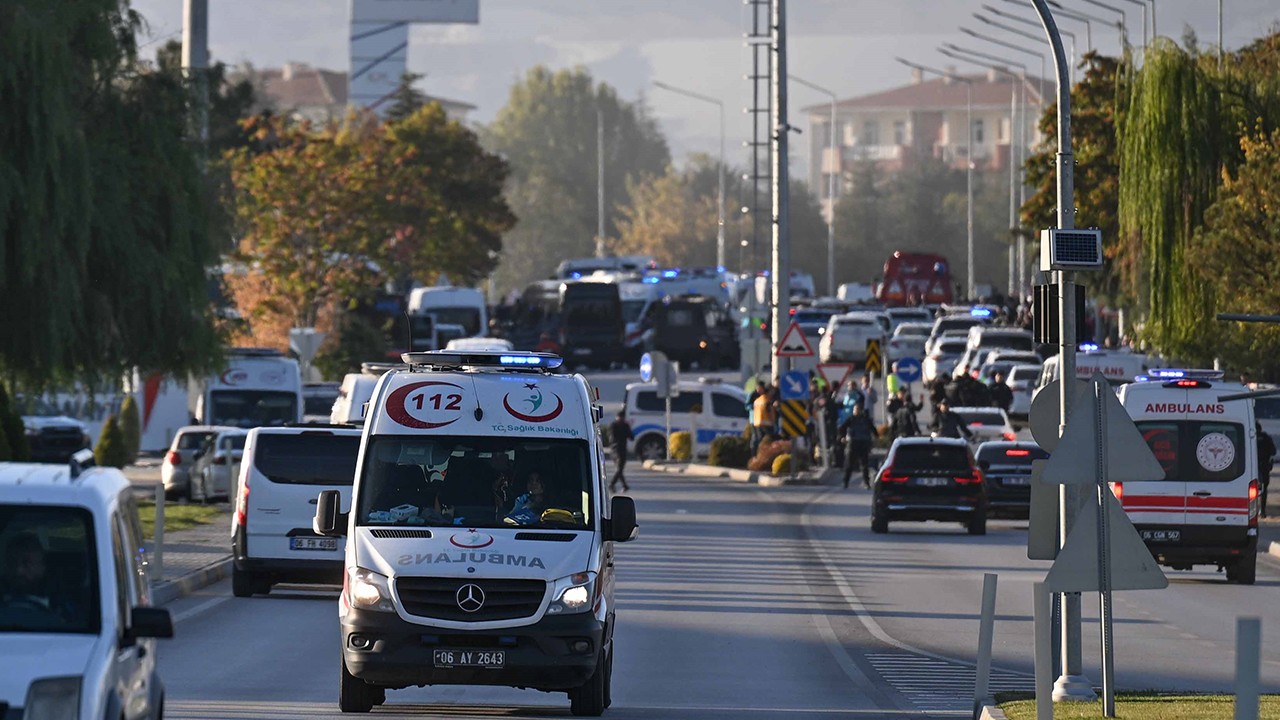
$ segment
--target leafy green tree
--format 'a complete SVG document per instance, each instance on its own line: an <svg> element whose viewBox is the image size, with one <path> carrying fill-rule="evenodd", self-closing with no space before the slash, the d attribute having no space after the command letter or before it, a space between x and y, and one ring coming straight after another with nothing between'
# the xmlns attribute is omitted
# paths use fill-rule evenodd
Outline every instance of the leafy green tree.
<svg viewBox="0 0 1280 720"><path fill-rule="evenodd" d="M19 409L11 401L3 383L0 383L0 434L4 439L4 444L7 454L2 458L17 461L30 460L30 449L25 433L25 428Z"/></svg>
<svg viewBox="0 0 1280 720"><path fill-rule="evenodd" d="M355 313L348 312L340 315L333 332L316 356L313 364L326 379L339 380L346 374L360 371L363 362L383 360L387 345L384 330L376 326L368 319Z"/></svg>
<svg viewBox="0 0 1280 720"><path fill-rule="evenodd" d="M208 137L208 155L212 158L220 158L227 150L248 145L252 141L244 120L253 114L253 110L259 101L253 82L246 77L233 80L227 64L215 61L205 71L205 82L208 89L207 99ZM159 71L175 78L183 77L181 66L181 41L171 39L157 51L156 64ZM189 100L194 103L194 95Z"/></svg>
<svg viewBox="0 0 1280 720"><path fill-rule="evenodd" d="M122 403L118 420L129 463L135 462L140 449L141 431L141 419L137 404L132 394L127 394Z"/></svg>
<svg viewBox="0 0 1280 720"><path fill-rule="evenodd" d="M386 113L387 122L397 122L405 119L413 115L426 104L428 99L426 95L415 87L415 83L424 77L424 74L406 72L402 74L398 82L396 89L391 96L391 104Z"/></svg>
<svg viewBox="0 0 1280 720"><path fill-rule="evenodd" d="M662 176L671 159L667 143L642 103L623 102L609 84L596 84L585 69L554 71L539 65L513 86L507 103L484 132L485 147L509 160L512 170L507 197L520 223L504 237L502 260L496 278L501 288L510 289L549 275L560 259L594 255L597 227L597 112L603 120L605 148L606 237L616 237L622 207L630 206L628 179Z"/></svg>
<svg viewBox="0 0 1280 720"><path fill-rule="evenodd" d="M94 451L96 465L104 467L124 468L129 462L126 442L117 417L113 415L108 417L102 428L99 439Z"/></svg>

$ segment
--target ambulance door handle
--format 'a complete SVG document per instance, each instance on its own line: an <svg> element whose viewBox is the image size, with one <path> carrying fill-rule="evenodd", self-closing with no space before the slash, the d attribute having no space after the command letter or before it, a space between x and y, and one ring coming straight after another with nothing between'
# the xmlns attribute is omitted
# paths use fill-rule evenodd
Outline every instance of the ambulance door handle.
<svg viewBox="0 0 1280 720"><path fill-rule="evenodd" d="M1192 493L1194 495L1198 497L1208 497L1212 495L1212 493L1207 491L1197 491Z"/></svg>

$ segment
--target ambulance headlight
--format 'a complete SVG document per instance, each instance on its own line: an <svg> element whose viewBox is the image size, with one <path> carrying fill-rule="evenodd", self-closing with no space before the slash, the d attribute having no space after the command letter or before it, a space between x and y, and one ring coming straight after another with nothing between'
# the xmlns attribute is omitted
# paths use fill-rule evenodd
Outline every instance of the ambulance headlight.
<svg viewBox="0 0 1280 720"><path fill-rule="evenodd" d="M375 611L394 612L388 580L385 576L363 568L356 568L349 572L348 580L349 600L352 607L357 609Z"/></svg>
<svg viewBox="0 0 1280 720"><path fill-rule="evenodd" d="M593 599L597 597L597 579L595 573L578 573L571 576L557 580L554 585L553 592L553 601L548 609L548 614L566 614L583 612L591 608Z"/></svg>
<svg viewBox="0 0 1280 720"><path fill-rule="evenodd" d="M81 678L77 676L72 677L46 678L33 681L28 690L25 707L25 717L35 720L72 720L78 717L81 686Z"/></svg>

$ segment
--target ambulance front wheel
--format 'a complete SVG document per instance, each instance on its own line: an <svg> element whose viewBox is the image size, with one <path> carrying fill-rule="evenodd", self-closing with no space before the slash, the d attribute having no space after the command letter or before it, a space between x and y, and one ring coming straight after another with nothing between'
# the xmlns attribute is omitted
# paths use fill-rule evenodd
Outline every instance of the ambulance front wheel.
<svg viewBox="0 0 1280 720"><path fill-rule="evenodd" d="M361 679L354 676L346 669L345 661L341 661L341 676L339 692L339 709L344 713L369 713L375 704L381 704L376 696L374 688Z"/></svg>
<svg viewBox="0 0 1280 720"><path fill-rule="evenodd" d="M570 707L573 716L600 717L611 702L611 695L610 686L611 682L612 648L601 654L601 660L586 683L582 686L569 691Z"/></svg>

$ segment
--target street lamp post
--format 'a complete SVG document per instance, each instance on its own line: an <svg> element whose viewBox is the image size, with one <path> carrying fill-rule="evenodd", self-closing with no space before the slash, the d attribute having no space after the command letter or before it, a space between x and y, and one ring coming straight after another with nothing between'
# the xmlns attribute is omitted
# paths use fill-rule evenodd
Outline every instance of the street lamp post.
<svg viewBox="0 0 1280 720"><path fill-rule="evenodd" d="M1053 7L1057 14L1085 23L1088 31L1092 22L1096 22L1102 25L1115 28L1118 33L1118 41L1122 52L1125 45L1125 30L1121 22L1104 18L1078 10L1065 8L1056 0L1047 0L1048 4ZM1017 0L1005 0L1013 2Z"/></svg>
<svg viewBox="0 0 1280 720"><path fill-rule="evenodd" d="M972 149L973 126L972 119L972 80L952 73L913 63L897 56L898 62L914 69L935 74L953 81L965 83L966 89L967 123L966 144L967 200L967 297L972 300L976 297L974 262L973 162ZM948 141L951 141L949 124L948 126Z"/></svg>
<svg viewBox="0 0 1280 720"><path fill-rule="evenodd" d="M836 205L836 178L840 164L837 152L837 135L836 131L837 111L837 97L834 92L793 75L788 75L788 79L827 95L830 100L829 135L829 154L835 167L828 174L828 197L830 205L827 226L828 231L827 244L827 294L832 297L836 296L835 283L835 256L834 225Z"/></svg>
<svg viewBox="0 0 1280 720"><path fill-rule="evenodd" d="M960 27L960 31L972 37L1004 47L1019 52L1037 57L1040 61L1041 67L1040 82L1043 82L1045 75L1045 56L1039 51L1031 50L1004 40L980 33L968 28Z"/></svg>
<svg viewBox="0 0 1280 720"><path fill-rule="evenodd" d="M680 88L658 81L653 81L656 87L678 94L698 100L716 105L718 110L719 118L718 198L718 214L716 259L717 269L726 267L725 246L725 128L724 105L722 101L702 94Z"/></svg>
<svg viewBox="0 0 1280 720"><path fill-rule="evenodd" d="M1127 36L1127 18L1125 12L1120 8L1100 2L1099 0L1082 0L1085 2L1119 14L1120 18L1121 33L1123 42L1121 50L1128 49L1129 44Z"/></svg>
<svg viewBox="0 0 1280 720"><path fill-rule="evenodd" d="M973 17L979 21L996 28L1019 36L1037 43L1050 44L1044 38L1034 35L988 18L978 13L972 13ZM1071 38L1071 49L1070 68L1074 72L1075 58L1075 34L1059 30L1060 34L1065 35ZM1008 14L1003 14L989 8L993 12L1005 17L1034 25L1039 28L1039 25Z"/></svg>

